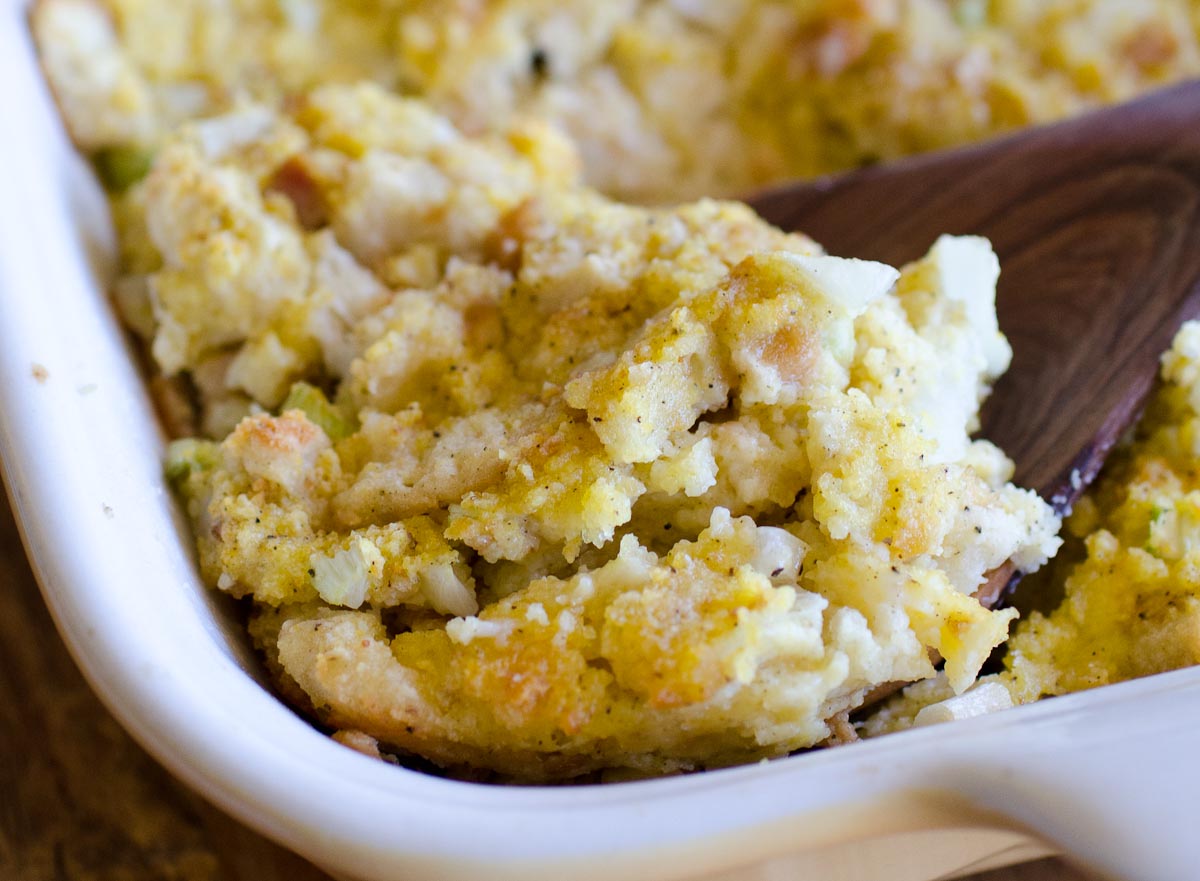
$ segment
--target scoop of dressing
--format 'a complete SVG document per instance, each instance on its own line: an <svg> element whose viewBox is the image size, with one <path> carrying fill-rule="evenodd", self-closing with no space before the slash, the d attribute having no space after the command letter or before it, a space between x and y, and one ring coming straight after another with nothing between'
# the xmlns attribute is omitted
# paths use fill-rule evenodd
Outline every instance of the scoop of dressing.
<svg viewBox="0 0 1200 881"><path fill-rule="evenodd" d="M1015 483L1037 489L1060 513L1066 513L1096 475L1113 445L1137 418L1154 383L1160 358L1183 321L1200 315L1200 83L1190 83L1111 109L973 147L936 153L836 177L768 189L748 201L765 218L787 230L804 230L834 254L849 254L899 265L920 256L941 233L984 235L992 241L1002 267L996 300L1000 326L1013 348L1013 360L983 409L981 435L999 445L1015 461ZM978 595L986 605L1004 601L1005 587L1019 575L1011 567L995 571Z"/></svg>

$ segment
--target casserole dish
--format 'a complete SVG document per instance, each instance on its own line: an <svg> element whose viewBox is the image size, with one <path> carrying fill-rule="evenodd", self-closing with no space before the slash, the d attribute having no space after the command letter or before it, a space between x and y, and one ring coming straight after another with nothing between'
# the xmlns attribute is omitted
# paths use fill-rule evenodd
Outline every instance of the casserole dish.
<svg viewBox="0 0 1200 881"><path fill-rule="evenodd" d="M1190 878L1192 812L1200 801L1190 760L1190 727L1200 719L1200 671L1187 670L995 715L761 765L656 781L570 788L501 788L439 779L411 770L380 765L327 739L270 696L230 609L205 589L196 576L187 533L161 474L162 440L136 364L103 294L113 247L103 195L63 134L27 36L23 3L0 5L0 78L8 87L1 154L7 175L0 206L0 443L7 484L39 582L65 639L96 691L142 744L179 777L238 818L341 877L374 881L402 878L756 878L783 877L928 879L975 871L1061 849L1118 878Z"/></svg>

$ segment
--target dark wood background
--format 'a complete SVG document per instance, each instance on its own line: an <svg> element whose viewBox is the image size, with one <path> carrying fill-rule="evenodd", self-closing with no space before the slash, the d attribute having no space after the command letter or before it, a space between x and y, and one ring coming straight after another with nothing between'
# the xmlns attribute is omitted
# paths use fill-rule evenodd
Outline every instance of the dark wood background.
<svg viewBox="0 0 1200 881"><path fill-rule="evenodd" d="M214 809L167 774L124 733L89 689L58 636L31 573L7 502L0 496L0 881L263 881L329 881L328 876ZM1085 877L1053 859L977 876L973 881L1088 881Z"/></svg>

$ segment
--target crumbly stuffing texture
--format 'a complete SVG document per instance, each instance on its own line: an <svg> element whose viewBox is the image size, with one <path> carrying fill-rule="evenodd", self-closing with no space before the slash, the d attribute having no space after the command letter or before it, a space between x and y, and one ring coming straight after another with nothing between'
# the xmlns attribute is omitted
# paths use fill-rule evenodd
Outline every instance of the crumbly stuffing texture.
<svg viewBox="0 0 1200 881"><path fill-rule="evenodd" d="M1078 562L1057 561L1048 588L1061 588L1064 596L1051 611L1033 611L1017 623L1006 648L1004 671L980 680L1006 688L1016 704L1084 690L1200 663L1200 322L1185 323L1162 360L1161 381L1134 433L1112 453L1096 485L1081 498L1065 526L1078 547ZM953 699L948 683L938 678L914 684L886 703L861 725L865 737L911 728L925 708Z"/></svg>
<svg viewBox="0 0 1200 881"><path fill-rule="evenodd" d="M402 93L424 97L468 133L503 130L521 115L547 118L581 145L588 181L612 195L651 202L735 193L790 176L808 176L973 140L1024 125L1052 120L1200 73L1199 0L785 0L408 0L404 2L313 0L188 0L163 5L152 0L40 0L33 19L48 73L75 139L122 175L181 121L227 111L246 100L281 102L315 85L368 79Z"/></svg>
<svg viewBox="0 0 1200 881"><path fill-rule="evenodd" d="M994 263L980 242L946 239L904 272L822 257L813 242L766 228L742 206L709 201L653 212L605 200L579 183L641 203L733 192L963 142L1121 99L1200 72L1199 0L860 0L644 2L227 0L217 11L208 0L38 0L31 19L45 69L72 135L113 191L124 268L113 294L126 323L145 339L160 370L151 385L172 433L200 435L173 447L168 471L188 498L206 578L256 606L252 629L284 694L363 752L403 749L452 767L492 768L521 779L558 779L592 771L634 776L740 761L854 738L847 716L873 683L929 676L929 648L947 656L946 674L911 686L865 724L868 735L999 706L1001 683L1021 702L1196 663L1200 654L1193 547L1200 332L1188 325L1164 360L1164 383L1146 420L1069 522L1087 554L1069 573L1062 607L1020 623L1002 674L960 695L1012 613L988 613L966 599L985 571L1012 555L1027 570L1055 551L1054 520L1036 498L1009 487L1002 453L970 438L980 400L1009 357L993 320Z"/></svg>
<svg viewBox="0 0 1200 881"><path fill-rule="evenodd" d="M1034 613L1021 623L1008 648L1006 675L1016 698L1025 702L1200 663L1200 323L1186 323L1163 358L1162 383L1131 441L1112 455L1096 488L1083 499L1067 522L1069 530L1084 543L1086 557L1067 574L1063 603L1049 614Z"/></svg>
<svg viewBox="0 0 1200 881"><path fill-rule="evenodd" d="M188 501L205 579L255 605L251 630L287 696L326 723L451 768L486 768L523 781L564 779L610 767L660 774L775 756L842 737L846 716L877 685L932 676L931 651L943 656L952 689L967 687L1016 613L986 610L970 594L1005 560L1034 569L1056 550L1058 520L1036 495L1006 483L1012 466L992 444L970 440L980 402L1011 356L993 311L997 262L985 240L947 237L905 269L826 256L807 238L779 233L740 204L703 201L664 211L620 205L579 184L573 151L547 127L524 126L484 140L467 138L425 106L364 85L321 88L280 113L256 106L184 127L162 144L152 170L118 202L127 254L121 307L143 328L162 373L189 380L208 436L175 444L168 470Z"/></svg>

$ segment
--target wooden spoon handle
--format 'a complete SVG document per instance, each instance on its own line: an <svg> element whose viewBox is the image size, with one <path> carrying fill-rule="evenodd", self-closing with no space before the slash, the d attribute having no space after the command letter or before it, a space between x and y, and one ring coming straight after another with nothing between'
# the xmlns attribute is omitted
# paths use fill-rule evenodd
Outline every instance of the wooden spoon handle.
<svg viewBox="0 0 1200 881"><path fill-rule="evenodd" d="M1154 382L1159 359L1181 322L1200 313L1200 84L1192 82L1110 110L970 148L920 157L835 178L775 189L750 201L765 218L787 229L804 230L834 253L900 264L919 257L941 233L978 234L990 237L1003 265L998 298L999 322L1014 348L1014 361L983 413L983 435L998 443L1017 463L1016 482L1036 488L1061 511L1066 510L1095 475L1112 445L1136 418Z"/></svg>

